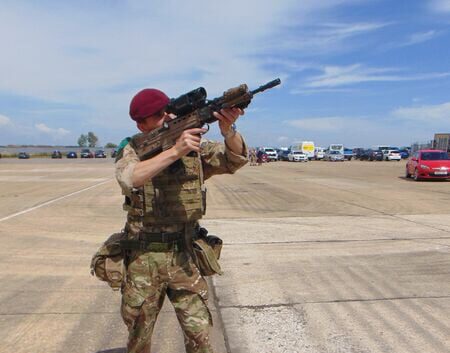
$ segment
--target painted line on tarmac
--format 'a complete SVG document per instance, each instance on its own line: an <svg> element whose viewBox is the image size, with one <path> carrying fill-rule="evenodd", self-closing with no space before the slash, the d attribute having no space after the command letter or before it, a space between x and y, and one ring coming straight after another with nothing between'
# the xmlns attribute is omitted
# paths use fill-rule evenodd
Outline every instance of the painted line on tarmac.
<svg viewBox="0 0 450 353"><path fill-rule="evenodd" d="M62 196L45 202L27 209L10 215L3 218L0 218L0 222L2 222L21 215L35 210L48 205L59 201L64 199L78 194L96 187L107 183L114 179L112 178L111 178L107 180L88 187L68 194Z"/></svg>

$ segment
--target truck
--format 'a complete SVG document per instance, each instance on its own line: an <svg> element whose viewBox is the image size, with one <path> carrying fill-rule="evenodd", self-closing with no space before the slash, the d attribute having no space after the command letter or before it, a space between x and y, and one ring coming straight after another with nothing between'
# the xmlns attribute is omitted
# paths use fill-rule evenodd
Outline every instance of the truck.
<svg viewBox="0 0 450 353"><path fill-rule="evenodd" d="M344 148L344 154L345 160L349 160L350 162L354 156L355 155L352 149L346 148Z"/></svg>
<svg viewBox="0 0 450 353"><path fill-rule="evenodd" d="M376 145L378 146L373 146L372 150L373 149L374 150L383 152L383 154L388 150L398 150L398 147L391 146L387 145Z"/></svg>
<svg viewBox="0 0 450 353"><path fill-rule="evenodd" d="M449 153L450 153L450 133L436 133L434 136L433 144L433 148L436 149L443 150Z"/></svg>
<svg viewBox="0 0 450 353"><path fill-rule="evenodd" d="M344 145L342 144L330 144L327 150L330 151L337 151L342 154L344 154Z"/></svg>
<svg viewBox="0 0 450 353"><path fill-rule="evenodd" d="M314 159L315 155L315 147L314 142L310 141L303 141L297 143L290 147L291 151L300 151L304 153L308 158L308 160L310 160Z"/></svg>

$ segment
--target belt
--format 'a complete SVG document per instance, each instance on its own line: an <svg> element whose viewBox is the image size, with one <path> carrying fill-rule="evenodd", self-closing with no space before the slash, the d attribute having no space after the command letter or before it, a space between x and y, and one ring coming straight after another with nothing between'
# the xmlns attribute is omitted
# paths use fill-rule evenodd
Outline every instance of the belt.
<svg viewBox="0 0 450 353"><path fill-rule="evenodd" d="M181 232L169 232L153 233L139 232L139 239L125 239L120 241L120 245L122 249L127 250L149 251L160 252L169 251L175 247L179 249L182 249L184 234Z"/></svg>
<svg viewBox="0 0 450 353"><path fill-rule="evenodd" d="M139 240L144 241L152 242L165 243L169 243L181 240L184 238L184 233L180 232L159 232L155 233L145 232L140 232L138 236Z"/></svg>

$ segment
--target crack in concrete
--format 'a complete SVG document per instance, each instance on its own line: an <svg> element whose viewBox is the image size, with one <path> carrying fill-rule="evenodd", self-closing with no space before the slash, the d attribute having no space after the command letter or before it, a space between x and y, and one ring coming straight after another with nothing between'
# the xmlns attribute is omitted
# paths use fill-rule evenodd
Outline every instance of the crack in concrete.
<svg viewBox="0 0 450 353"><path fill-rule="evenodd" d="M364 206L354 203L346 201L340 201L343 203L354 206L373 211L385 216L387 216L405 221L422 226L447 233L450 233L450 231L449 230L440 228L429 224L423 223L405 218L400 215L392 214L386 212L380 211L376 209Z"/></svg>
<svg viewBox="0 0 450 353"><path fill-rule="evenodd" d="M384 238L362 239L347 239L325 240L309 240L287 241L260 242L243 242L225 243L223 244L229 246L254 245L263 245L286 244L313 243L341 243L362 242L366 242L397 241L406 241L429 240L435 240L450 239L450 236L446 236L444 237L435 237L429 238L431 237L403 238L399 237L389 238Z"/></svg>
<svg viewBox="0 0 450 353"><path fill-rule="evenodd" d="M400 300L423 299L450 299L450 294L445 296L409 296L401 297L381 298L359 299L343 299L327 301L309 301L286 303L271 304L253 305L229 305L219 306L220 309L228 309L232 308L245 309L253 309L257 310L262 309L266 309L282 307L292 307L296 305L313 304L327 304L340 303L363 302L371 302L394 301Z"/></svg>

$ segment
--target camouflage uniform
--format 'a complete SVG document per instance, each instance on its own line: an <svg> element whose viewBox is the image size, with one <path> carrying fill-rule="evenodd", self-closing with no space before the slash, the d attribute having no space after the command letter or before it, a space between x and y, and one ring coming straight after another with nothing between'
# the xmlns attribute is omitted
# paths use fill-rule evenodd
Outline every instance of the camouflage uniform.
<svg viewBox="0 0 450 353"><path fill-rule="evenodd" d="M126 283L123 287L121 311L123 319L129 330L128 353L149 353L150 349L152 332L159 312L163 304L166 294L174 307L179 322L183 331L186 353L208 353L212 352L208 334L209 328L212 323L211 315L207 306L208 292L207 284L192 260L189 249L176 243L152 243L146 251L134 250L129 252ZM242 155L235 154L223 144L208 141L203 143L198 172L204 180L216 174L233 173L247 162L247 149L244 143L244 150ZM185 236L185 245L190 244L193 228L197 222L181 224L177 223L172 224L161 222L157 218L153 224L146 224L142 217L133 210L129 210L126 227L129 239L136 238L142 229L153 232L183 232ZM140 161L131 143L125 146L119 154L116 163L116 176L125 197L133 197L132 176L135 165Z"/></svg>
<svg viewBox="0 0 450 353"><path fill-rule="evenodd" d="M255 149L251 149L249 154L250 164L251 166L255 166L257 161L257 158Z"/></svg>

